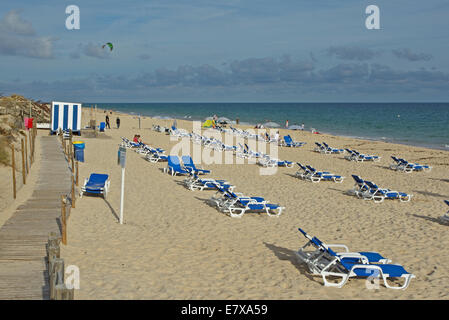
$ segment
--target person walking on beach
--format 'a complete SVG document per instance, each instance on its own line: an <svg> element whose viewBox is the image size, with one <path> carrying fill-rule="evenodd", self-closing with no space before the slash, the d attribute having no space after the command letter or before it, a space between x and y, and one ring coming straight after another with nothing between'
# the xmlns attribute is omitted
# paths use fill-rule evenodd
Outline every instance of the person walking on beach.
<svg viewBox="0 0 449 320"><path fill-rule="evenodd" d="M106 115L106 120L105 118L106 124L106 128L110 129L109 117L110 116Z"/></svg>
<svg viewBox="0 0 449 320"><path fill-rule="evenodd" d="M117 129L119 129L120 125L120 119L118 116L116 120Z"/></svg>
<svg viewBox="0 0 449 320"><path fill-rule="evenodd" d="M287 118L285 125L286 128L288 128L288 120Z"/></svg>

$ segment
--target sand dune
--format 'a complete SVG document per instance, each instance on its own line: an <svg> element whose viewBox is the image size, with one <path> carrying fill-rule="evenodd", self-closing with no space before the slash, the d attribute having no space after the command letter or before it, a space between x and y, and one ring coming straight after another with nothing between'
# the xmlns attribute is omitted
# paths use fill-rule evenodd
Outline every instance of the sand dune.
<svg viewBox="0 0 449 320"><path fill-rule="evenodd" d="M449 269L448 228L435 220L447 210L444 199L449 199L449 152L380 142L366 141L328 135L313 135L309 132L293 132L294 140L308 142L303 148L279 148L279 158L313 165L318 170L326 170L347 177L343 183L322 182L315 184L294 178L295 168L279 168L275 175L259 175L260 166L253 164L203 165L212 171L210 177L225 179L237 186L236 191L264 197L287 208L279 218L270 218L263 214L246 214L240 219L232 219L204 202L213 195L213 191L189 191L179 183L185 178L162 174L165 163L149 163L136 153L128 150L126 172L125 225L118 224L120 200L120 168L117 164L117 150L121 135L130 138L138 132L148 144L169 150L176 144L167 135L150 130L153 124L172 125L170 120L142 119L142 129L138 129L138 120L131 115L120 115L122 127L102 132L102 138L80 138L86 143L85 162L80 164L80 176L82 180L93 172L110 174L111 189L107 199L86 196L78 200L69 220L67 246L61 246L66 265L74 264L80 268L81 288L75 292L76 299L449 299ZM329 243L344 243L355 251L376 251L404 266L406 270L416 275L407 290L390 290L382 286L375 290L367 290L364 279L352 279L341 289L324 287L320 277L312 277L306 269L296 262L294 253L306 240L297 230L298 226ZM387 201L377 204L345 194L354 185L350 174L357 174L384 187L413 194L412 202ZM383 157L379 163L356 163L344 160L343 155L325 155L313 152L315 141L324 141L334 147L348 147ZM388 169L391 155L398 155L408 160L434 166L430 173L400 173ZM179 127L192 131L192 122L177 120ZM103 119L104 113L100 110L96 119ZM84 121L87 125L88 113L85 109ZM115 128L115 114L110 119Z"/></svg>

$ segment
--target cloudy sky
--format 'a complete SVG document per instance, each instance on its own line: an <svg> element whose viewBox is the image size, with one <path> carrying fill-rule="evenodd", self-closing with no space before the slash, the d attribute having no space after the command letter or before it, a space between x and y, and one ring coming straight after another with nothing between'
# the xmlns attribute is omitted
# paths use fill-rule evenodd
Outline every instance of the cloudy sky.
<svg viewBox="0 0 449 320"><path fill-rule="evenodd" d="M445 0L343 0L284 0L280 1L264 0L177 0L74 0L69 2L57 0L16 0L1 4L0 11L0 94L19 93L31 98L47 101L60 99L87 102L235 102L243 101L260 102L326 102L449 101L449 2ZM67 5L77 5L80 9L80 30L67 30L65 26L67 16L65 12ZM367 5L377 5L380 9L380 30L368 30L365 26ZM112 52L100 47L107 42L112 42L115 48Z"/></svg>

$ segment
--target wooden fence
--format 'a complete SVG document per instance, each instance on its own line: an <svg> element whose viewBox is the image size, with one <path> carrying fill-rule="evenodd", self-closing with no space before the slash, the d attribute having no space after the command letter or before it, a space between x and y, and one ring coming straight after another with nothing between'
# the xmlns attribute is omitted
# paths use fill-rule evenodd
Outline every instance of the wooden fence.
<svg viewBox="0 0 449 320"><path fill-rule="evenodd" d="M69 288L65 283L65 273L64 260L60 258L60 243L61 239L54 233L50 233L47 245L47 267L49 275L50 299L53 300L74 300L74 287Z"/></svg>
<svg viewBox="0 0 449 320"><path fill-rule="evenodd" d="M21 138L21 147L19 153L21 153L21 159L22 165L21 164L22 177L22 181L24 186L26 183L26 178L30 171L35 158L35 144L37 133L36 125L37 124L33 123L33 127L28 131L28 137L25 132L24 137L25 138ZM15 156L16 149L13 144L10 144L11 154L12 181L13 193L13 198L16 199L17 195L17 190L16 171L21 170L16 167L16 154Z"/></svg>

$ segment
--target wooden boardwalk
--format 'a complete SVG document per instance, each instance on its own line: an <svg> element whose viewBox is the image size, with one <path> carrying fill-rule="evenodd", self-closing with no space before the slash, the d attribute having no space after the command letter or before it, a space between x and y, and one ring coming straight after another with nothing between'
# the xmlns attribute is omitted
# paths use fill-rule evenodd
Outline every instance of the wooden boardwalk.
<svg viewBox="0 0 449 320"><path fill-rule="evenodd" d="M19 206L13 215L0 229L0 299L49 299L48 273L46 263L46 245L49 233L54 232L60 235L61 195L68 195L71 190L71 172L65 157L60 146L60 142L56 136L44 136L40 138L41 152L39 175L33 194L23 205Z"/></svg>

